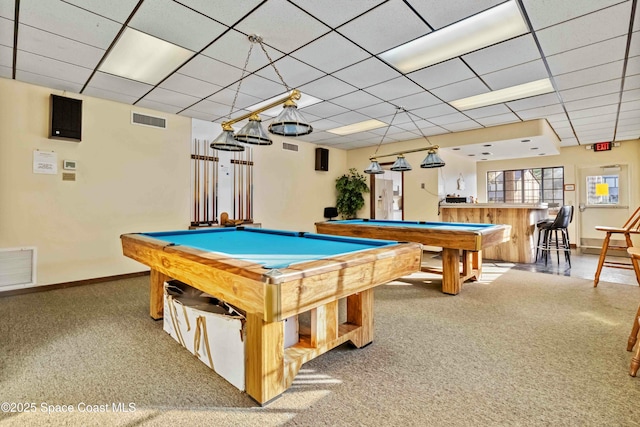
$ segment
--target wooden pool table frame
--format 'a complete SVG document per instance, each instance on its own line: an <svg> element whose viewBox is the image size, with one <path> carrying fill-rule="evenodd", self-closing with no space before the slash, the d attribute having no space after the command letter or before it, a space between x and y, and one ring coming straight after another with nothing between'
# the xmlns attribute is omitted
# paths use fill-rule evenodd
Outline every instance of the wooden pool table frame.
<svg viewBox="0 0 640 427"><path fill-rule="evenodd" d="M409 222L404 226L380 226L375 224L375 220L367 221L358 220L351 223L340 221L333 221L319 222L315 224L317 233L355 237L400 241L417 242L424 245L442 248L442 269L425 266L420 268L423 271L442 275L442 292L447 294L456 295L460 292L462 283L469 279L478 280L482 271L482 249L510 241L510 225L491 225L485 228L480 228L472 230L455 230L440 228L411 227ZM473 224L461 224L471 228Z"/></svg>
<svg viewBox="0 0 640 427"><path fill-rule="evenodd" d="M288 268L269 271L258 264L237 259L223 253L203 251L185 246L173 246L164 241L141 234L126 234L121 236L124 255L150 267L150 314L153 319L161 319L163 315L163 283L174 278L229 303L246 312L245 373L245 391L257 402L264 405L290 387L302 364L348 341L359 348L373 342L373 287L419 270L422 251L421 245L414 243L402 243L295 264ZM311 313L311 329L306 336L301 331L300 342L284 350L283 319L305 312ZM344 297L347 305L346 322L338 324L338 301Z"/></svg>

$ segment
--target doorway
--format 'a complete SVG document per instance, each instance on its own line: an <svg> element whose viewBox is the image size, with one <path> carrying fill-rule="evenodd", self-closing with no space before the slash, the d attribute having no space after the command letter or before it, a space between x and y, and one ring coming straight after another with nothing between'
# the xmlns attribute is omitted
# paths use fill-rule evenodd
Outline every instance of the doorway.
<svg viewBox="0 0 640 427"><path fill-rule="evenodd" d="M578 173L578 189L579 193L578 214L578 226L581 248L588 253L599 253L605 236L603 232L595 230L595 226L609 226L618 227L622 226L631 214L629 203L630 191L628 165L616 164L607 166L579 168Z"/></svg>
<svg viewBox="0 0 640 427"><path fill-rule="evenodd" d="M388 220L404 220L404 205L403 188L404 178L402 172L391 171L390 168L394 163L389 163L381 163L381 167L385 170L385 174L374 174L370 175L370 216L373 219Z"/></svg>

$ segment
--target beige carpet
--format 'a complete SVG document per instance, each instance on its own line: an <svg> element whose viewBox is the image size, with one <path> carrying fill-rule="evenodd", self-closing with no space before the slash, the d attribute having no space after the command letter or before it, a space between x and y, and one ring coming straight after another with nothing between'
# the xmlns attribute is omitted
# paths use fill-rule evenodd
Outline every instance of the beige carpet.
<svg viewBox="0 0 640 427"><path fill-rule="evenodd" d="M375 289L375 342L360 350L344 345L304 365L292 388L268 406L260 407L193 357L162 331L162 324L148 318L148 277L4 298L0 298L0 402L35 403L35 413L0 413L0 426L68 425L73 426L200 426L209 425L232 426L322 425L333 426L631 426L640 422L640 379L627 375L631 353L626 352L626 342L640 295L639 286L602 283L595 290L588 280L510 270L498 271L485 271L483 282L465 284L459 296L447 296L439 292L439 281L420 274ZM42 413L48 405L72 405L74 412ZM113 412L113 404L135 405L134 412ZM108 412L79 412L85 405L108 408Z"/></svg>

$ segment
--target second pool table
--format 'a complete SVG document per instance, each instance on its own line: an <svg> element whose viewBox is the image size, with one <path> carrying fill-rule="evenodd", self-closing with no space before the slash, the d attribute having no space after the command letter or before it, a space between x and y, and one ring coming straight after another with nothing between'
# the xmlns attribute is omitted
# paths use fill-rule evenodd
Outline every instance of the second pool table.
<svg viewBox="0 0 640 427"><path fill-rule="evenodd" d="M399 241L416 242L426 245L442 248L442 270L435 270L426 266L423 270L442 274L442 292L455 295L460 292L462 283L469 279L478 279L481 273L482 259L481 251L485 248L509 241L510 237L510 226L506 225L459 223L390 220L360 219L319 222L315 224L318 233L366 238L381 239ZM462 252L462 273L460 266L460 252Z"/></svg>

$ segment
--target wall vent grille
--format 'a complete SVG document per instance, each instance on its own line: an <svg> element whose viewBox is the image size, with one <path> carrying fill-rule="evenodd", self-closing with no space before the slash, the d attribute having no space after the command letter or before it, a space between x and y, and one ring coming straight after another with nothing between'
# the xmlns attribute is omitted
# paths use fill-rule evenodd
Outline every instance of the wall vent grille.
<svg viewBox="0 0 640 427"><path fill-rule="evenodd" d="M284 150L295 151L297 152L298 150L298 145L287 143L283 143L283 148Z"/></svg>
<svg viewBox="0 0 640 427"><path fill-rule="evenodd" d="M134 112L132 111L131 119L131 123L133 124L146 126L164 129L168 128L167 127L167 123L166 118L151 116L139 113Z"/></svg>
<svg viewBox="0 0 640 427"><path fill-rule="evenodd" d="M0 291L5 290L21 288L32 286L36 284L36 247L27 247L25 248L0 248Z"/></svg>

